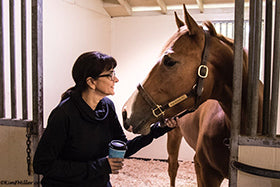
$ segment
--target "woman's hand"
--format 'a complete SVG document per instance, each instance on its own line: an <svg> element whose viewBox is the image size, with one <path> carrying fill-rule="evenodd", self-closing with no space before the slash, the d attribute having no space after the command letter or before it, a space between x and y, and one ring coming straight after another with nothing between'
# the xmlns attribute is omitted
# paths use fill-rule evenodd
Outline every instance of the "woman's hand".
<svg viewBox="0 0 280 187"><path fill-rule="evenodd" d="M178 126L177 121L178 117L173 117L169 119L168 118L164 120L164 124L169 127L172 128L174 128Z"/></svg>
<svg viewBox="0 0 280 187"><path fill-rule="evenodd" d="M109 164L111 168L112 174L118 174L119 172L119 170L121 170L123 166L123 163L124 159L122 158L109 158L108 156L107 160L108 159Z"/></svg>

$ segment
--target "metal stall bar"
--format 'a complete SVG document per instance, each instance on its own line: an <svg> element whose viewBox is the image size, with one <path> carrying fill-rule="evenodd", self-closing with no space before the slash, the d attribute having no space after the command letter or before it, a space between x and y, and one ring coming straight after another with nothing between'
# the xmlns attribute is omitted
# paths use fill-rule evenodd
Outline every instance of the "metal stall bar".
<svg viewBox="0 0 280 187"><path fill-rule="evenodd" d="M226 30L225 33L226 31L226 36L228 36L228 28L229 22L224 23L226 24Z"/></svg>
<svg viewBox="0 0 280 187"><path fill-rule="evenodd" d="M243 36L244 36L243 39L243 46L245 46L248 50L249 46L248 42L250 41L248 39L249 35L248 37L247 32L249 25L249 20L245 20L247 21L244 21L244 25L243 29L244 27Z"/></svg>
<svg viewBox="0 0 280 187"><path fill-rule="evenodd" d="M249 55L248 88L247 107L248 121L246 127L246 134L252 136L256 136L257 132L258 116L258 101L259 103L258 94L258 90L259 86L258 84L259 78L260 56L261 29L262 7L262 1L260 0L250 0L250 18L249 22L250 26L249 41Z"/></svg>
<svg viewBox="0 0 280 187"><path fill-rule="evenodd" d="M240 162L233 162L233 167L237 168L239 170L250 174L259 176L263 177L267 177L271 178L280 179L280 171L273 170L262 168L257 167L248 165Z"/></svg>
<svg viewBox="0 0 280 187"><path fill-rule="evenodd" d="M22 119L27 119L28 117L27 98L27 65L26 63L27 59L26 55L27 53L26 46L27 48L26 39L26 0L22 0L21 3L21 50L22 72L21 70L22 74Z"/></svg>
<svg viewBox="0 0 280 187"><path fill-rule="evenodd" d="M17 117L16 92L16 78L15 59L15 36L14 17L14 0L10 0L9 8L10 12L10 51L10 82L11 100L11 118L14 119Z"/></svg>
<svg viewBox="0 0 280 187"><path fill-rule="evenodd" d="M235 29L234 31L235 25L234 27L235 23L233 23L232 27L233 39L234 37Z"/></svg>
<svg viewBox="0 0 280 187"><path fill-rule="evenodd" d="M275 138L276 136L277 117L278 113L278 104L279 78L280 58L279 52L280 48L279 49L280 41L280 31L279 33L280 27L280 18L279 20L280 14L280 4L279 0L276 0L275 11L275 21L274 40L274 45L273 64L272 84L272 91L271 108L270 125L268 134L270 135L268 136Z"/></svg>
<svg viewBox="0 0 280 187"><path fill-rule="evenodd" d="M36 124L37 122L39 132L42 132L43 112L43 58L43 43L42 31L43 33L42 26L42 0L32 0L32 71L33 89L32 87L33 93L33 119Z"/></svg>
<svg viewBox="0 0 280 187"><path fill-rule="evenodd" d="M1 119L0 122L0 126L7 126L20 127L24 127L24 128L30 125L32 125L33 121L32 123L32 120L22 120L14 119L10 119L4 118L6 119Z"/></svg>
<svg viewBox="0 0 280 187"><path fill-rule="evenodd" d="M249 19L249 35L248 54L248 79L247 98L247 109L246 113L247 113L249 117L247 119L246 123L246 127L245 131L246 135L249 135L251 131L251 128L252 122L250 121L251 117L250 118L251 114L252 110L251 111L252 105L252 99L251 101L252 93L252 89L253 71L252 73L253 67L254 57L252 53L254 45L254 39L253 41L254 35L255 23L254 18L255 14L254 13L254 0L250 0Z"/></svg>
<svg viewBox="0 0 280 187"><path fill-rule="evenodd" d="M243 35L244 13L244 0L235 1L235 15L234 32L234 58L233 81L233 90L232 113L232 118L231 116L232 122L231 130L230 147L230 163L231 163L238 159L238 136L240 131L241 109L242 84L243 50ZM230 187L237 187L237 170L230 165L229 168L230 177L229 184Z"/></svg>
<svg viewBox="0 0 280 187"><path fill-rule="evenodd" d="M33 133L32 139L33 143L33 150L36 150L39 139L42 134L43 130L43 32L42 26L43 24L43 20L42 16L43 12L43 0L32 0L32 71L33 89L32 87L33 93L33 120L34 118ZM39 175L34 174L34 183L39 184L40 179Z"/></svg>
<svg viewBox="0 0 280 187"><path fill-rule="evenodd" d="M4 87L4 56L3 58L4 52L4 46L3 29L3 4L2 0L0 0L0 91L0 118L3 118L5 115L5 108Z"/></svg>
<svg viewBox="0 0 280 187"><path fill-rule="evenodd" d="M272 34L272 0L266 0L266 9L265 28L265 55L264 64L265 64L264 71L264 87L263 114L263 127L262 132L263 136L268 134L268 130L270 113L270 95L271 85L270 87L271 79L271 54Z"/></svg>
<svg viewBox="0 0 280 187"><path fill-rule="evenodd" d="M251 20L255 22L255 26L256 28L254 29L255 33L254 38L255 42L254 43L254 51L252 52L254 57L255 57L254 62L253 76L252 85L252 99L251 97L252 103L252 109L251 107L252 112L250 118L251 116L252 127L250 133L251 136L256 136L257 134L258 119L259 91L259 84L260 64L261 43L262 22L262 0L255 0L254 8L255 10L255 19Z"/></svg>

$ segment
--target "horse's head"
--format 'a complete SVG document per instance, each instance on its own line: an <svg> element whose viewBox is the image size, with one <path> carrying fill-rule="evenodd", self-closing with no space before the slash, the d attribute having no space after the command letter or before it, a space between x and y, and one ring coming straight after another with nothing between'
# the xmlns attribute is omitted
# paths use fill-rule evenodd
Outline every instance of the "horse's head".
<svg viewBox="0 0 280 187"><path fill-rule="evenodd" d="M132 131L135 133L146 134L150 132L150 125L162 119L171 117L181 112L186 109L194 108L207 99L211 97L212 92L214 85L214 77L215 69L213 64L207 62L216 56L221 56L221 51L214 54L210 54L209 43L213 35L217 34L212 24L208 22L208 28L213 29L208 32L204 31L202 27L197 24L189 14L184 5L184 11L185 23L179 19L175 12L176 23L178 27L178 31L169 39L162 51L161 56L143 83L136 88L138 88L128 100L123 107L123 120L125 129ZM211 40L211 50L215 50Z"/></svg>

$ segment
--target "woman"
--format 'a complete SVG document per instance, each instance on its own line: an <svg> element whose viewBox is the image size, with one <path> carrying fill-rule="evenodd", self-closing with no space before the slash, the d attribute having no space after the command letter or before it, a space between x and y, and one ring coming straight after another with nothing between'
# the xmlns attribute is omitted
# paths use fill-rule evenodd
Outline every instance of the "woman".
<svg viewBox="0 0 280 187"><path fill-rule="evenodd" d="M34 157L33 165L35 173L44 175L41 182L43 186L60 187L68 186L95 187L106 187L111 186L109 179L109 173L117 174L123 165L123 158L108 158L108 145L111 140L121 140L127 143L128 148L125 157L132 155L145 146L149 144L156 138L164 134L173 128L176 123L174 119L166 121L167 127L162 128L157 125L152 126L150 134L143 136L138 136L133 139L128 141L123 131L116 114L113 102L105 96L114 95L114 84L119 81L115 74L114 69L117 64L114 58L98 52L88 52L81 55L76 61L72 70L72 75L76 85L65 92L62 96L61 102L51 113L48 119L48 125L41 138Z"/></svg>

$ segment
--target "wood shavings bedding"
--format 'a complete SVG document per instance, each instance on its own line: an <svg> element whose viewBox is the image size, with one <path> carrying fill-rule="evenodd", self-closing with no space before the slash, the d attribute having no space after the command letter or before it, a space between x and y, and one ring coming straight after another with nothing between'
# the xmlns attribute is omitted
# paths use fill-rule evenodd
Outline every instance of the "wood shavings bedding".
<svg viewBox="0 0 280 187"><path fill-rule="evenodd" d="M125 159L123 169L116 175L110 174L112 187L170 187L168 172L168 164L166 161L137 159L133 158L134 159ZM176 179L176 187L196 187L197 185L195 171L193 162L188 161L179 161L179 167ZM228 186L228 180L224 180L221 187L225 187Z"/></svg>

